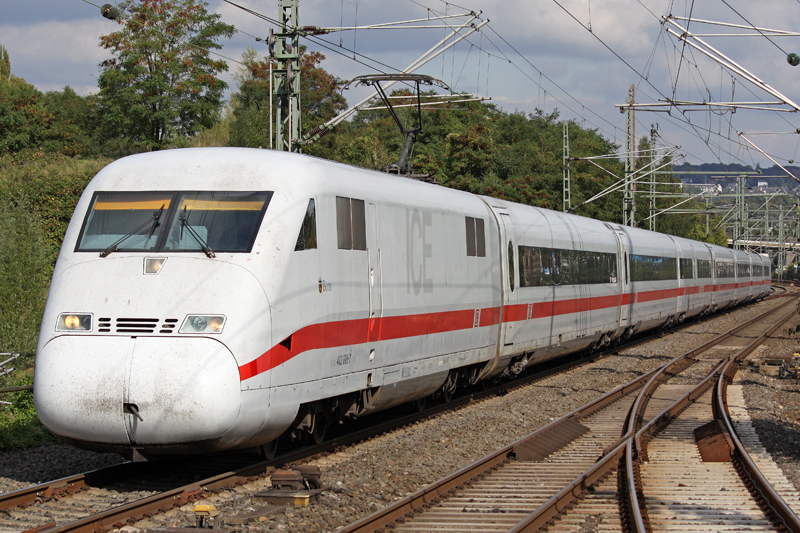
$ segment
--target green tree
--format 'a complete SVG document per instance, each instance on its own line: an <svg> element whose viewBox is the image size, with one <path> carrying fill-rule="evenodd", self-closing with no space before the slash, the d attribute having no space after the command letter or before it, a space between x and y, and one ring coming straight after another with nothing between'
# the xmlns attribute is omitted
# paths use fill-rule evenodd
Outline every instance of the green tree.
<svg viewBox="0 0 800 533"><path fill-rule="evenodd" d="M102 124L102 120L96 96L82 97L67 85L62 91L50 91L44 94L41 100L44 107L52 117L48 133L41 147L46 152L58 152L68 156L83 155L94 155L100 153L105 146L100 131Z"/></svg>
<svg viewBox="0 0 800 533"><path fill-rule="evenodd" d="M193 136L203 129L212 127L218 119L226 83L216 76L229 68L224 61L210 58L210 50L222 48L217 40L232 37L235 27L221 22L219 14L207 12L207 3L201 0L125 0L119 4L121 30L101 37L100 46L111 51L114 57L101 63L101 72L98 82L101 100L110 133L134 143L136 147L150 150L159 149L178 135Z"/></svg>
<svg viewBox="0 0 800 533"><path fill-rule="evenodd" d="M11 75L7 80L0 80L0 155L40 145L46 136L53 117L45 108L41 100L42 94L32 85L27 83L24 79Z"/></svg>
<svg viewBox="0 0 800 533"><path fill-rule="evenodd" d="M9 79L11 70L10 67L10 61L8 53L4 46L0 45L0 83Z"/></svg>
<svg viewBox="0 0 800 533"><path fill-rule="evenodd" d="M269 134L270 128L269 119L270 85L269 80L270 66L268 58L259 58L256 51L248 46L242 56L243 67L234 76L238 85L238 91L234 95L235 103L230 142L234 146L259 147L268 147L270 143ZM306 47L300 46L300 57L301 124L304 133L322 124L347 108L347 103L341 93L341 88L344 82L332 75L320 66L326 57L317 51L307 52ZM331 145L327 139L311 146L305 151L313 155L323 156Z"/></svg>

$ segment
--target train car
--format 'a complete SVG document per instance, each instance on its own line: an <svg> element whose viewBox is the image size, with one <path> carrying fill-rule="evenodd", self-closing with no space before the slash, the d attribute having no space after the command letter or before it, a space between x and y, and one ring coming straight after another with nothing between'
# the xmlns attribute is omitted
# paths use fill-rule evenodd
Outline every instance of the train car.
<svg viewBox="0 0 800 533"><path fill-rule="evenodd" d="M422 402L431 397L447 400L457 387L516 374L532 363L603 345L641 330L665 326L736 301L734 255L725 249L632 228L503 201L300 155L255 149L212 148L166 151L126 157L107 166L92 180L77 205L56 264L37 348L34 401L43 424L65 441L89 449L122 453L139 459L260 447L269 455L279 437L321 440L329 424L408 402Z"/></svg>

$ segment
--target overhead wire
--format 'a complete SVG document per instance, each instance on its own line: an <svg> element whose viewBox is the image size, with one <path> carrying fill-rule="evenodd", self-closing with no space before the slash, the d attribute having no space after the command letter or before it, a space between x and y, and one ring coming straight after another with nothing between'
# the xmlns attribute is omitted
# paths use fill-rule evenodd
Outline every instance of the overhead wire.
<svg viewBox="0 0 800 533"><path fill-rule="evenodd" d="M337 45L318 36L306 35L305 38L333 52L353 60L369 68L385 74L383 70L356 58L358 56L396 72L401 72L398 68L389 65L343 46L338 47L354 55L351 57L336 49ZM496 55L487 50L481 45L476 45L470 42L471 48L477 47L481 53L486 53L488 57L493 57L507 61L516 68L535 84L540 85L503 53L501 49L486 35L488 41L494 46L501 55ZM546 79L592 114L610 125L616 130L617 126L610 122L590 108L587 107L547 76L543 75ZM275 25L279 25L279 21L256 11L240 5L230 0L222 0L229 4ZM542 72L519 52L501 35L492 27L488 25L490 30L516 53L534 68L538 72ZM616 131L610 132L590 120L584 119L593 126L610 136L616 136ZM577 111L573 109L564 102L551 93L552 97L562 105L577 115ZM472 11L467 8L448 2L443 2L447 6L451 5L466 11ZM409 0L413 3L425 8L429 11L438 12L414 0ZM463 65L459 77L454 84L457 85L464 70ZM455 55L455 51L453 51L453 60ZM258 40L258 37L250 36Z"/></svg>
<svg viewBox="0 0 800 533"><path fill-rule="evenodd" d="M487 50L481 45L475 45L469 38L465 39L473 46L477 47L479 51L487 54L487 56L503 60L511 65L538 87L539 90L547 93L546 89L513 61L502 50L485 32L481 32L481 38L486 37L487 41L492 44L501 56L493 54ZM586 109L585 105L553 80L545 74L521 53L493 28L492 24L486 24L488 28L512 50L535 70L538 74L546 79L567 96ZM550 96L554 98L560 104L577 116L578 112L551 92ZM591 113L601 120L608 123L615 131L618 127L590 108L588 108ZM587 121L593 126L607 135L611 136L615 136L616 132L610 132L591 121ZM452 5L458 8L467 11L471 9L441 0L447 6ZM412 3L424 7L422 4L415 0L408 0ZM434 10L430 10L440 15L444 13Z"/></svg>
<svg viewBox="0 0 800 533"><path fill-rule="evenodd" d="M785 55L789 54L775 42L767 35L748 20L732 6L725 0L719 0L724 4L730 9L738 16L748 24L755 30L757 31L779 50Z"/></svg>
<svg viewBox="0 0 800 533"><path fill-rule="evenodd" d="M578 115L577 111L570 106L551 92L550 95L560 104L577 116L581 116L583 121L588 122L593 126L607 135L612 136L616 139L616 135L619 128L591 108L585 105L544 73L522 54L490 25L486 26L507 46L526 62L532 68L560 91L579 104L582 108L582 112ZM355 61L358 63L382 73L386 73L381 69L374 65L379 65L383 67L400 73L400 69L387 64L343 46L339 45L337 51L337 45L318 36L307 35L306 38L322 47L326 49ZM714 153L712 146L725 153L729 156L737 160L741 161L741 159L728 150L723 150L720 144L711 142L710 135L716 135L736 144L745 149L749 152L749 149L737 141L730 135L726 137L717 132L712 131L711 128L703 128L692 122L685 113L681 110L681 117L675 117L668 115L670 119L677 119L677 123L682 123L688 125L694 131L694 135L701 139L709 148ZM470 42L470 51L475 47L481 53L487 54L487 60L492 57L506 61L547 94L547 90L543 88L539 82L529 75L504 53L500 47L484 32L481 32L481 43L477 45ZM650 82L649 77L640 72L614 50L563 6L558 0L553 1L572 18L591 33L602 45L630 69L640 77L640 86L643 81L658 93L659 95L664 96L659 89ZM251 14L276 25L280 25L278 21L248 8L241 6L230 0L222 0ZM610 132L584 117L583 110L588 110L593 115L613 128L613 132ZM676 75L676 84L673 88L673 96L676 94L678 77L680 72L680 66L685 59L685 54L681 52ZM483 46L482 40L485 35L487 40L497 51L501 55L497 55L488 50ZM704 79L695 59L693 64L697 70L703 85L706 89L706 93L710 95L708 85ZM440 0L445 6L446 10L451 6L468 11L471 9L444 0ZM408 0L413 3L424 8L430 13L441 13L415 0ZM657 15L644 5L641 0L637 0L640 4L644 6L653 17L658 18ZM455 85L459 82L466 64L466 59L465 61ZM696 88L702 92L701 84L695 80L694 83ZM258 40L258 38L246 32L242 31L241 32ZM690 11L690 17L694 6L694 1L692 0ZM652 60L648 58L648 71L652 64ZM487 93L489 80L488 77L488 63L487 66ZM707 133L707 136L699 135L701 131ZM666 38L663 41L666 50ZM455 58L455 49L453 52L453 61ZM227 58L225 58L238 63L240 62ZM743 16L741 17L749 24L750 24ZM651 52L651 59L655 53ZM347 55L345 52L352 54L352 56ZM676 52L678 48L673 45ZM689 77L694 80L694 75ZM669 121L675 124L675 120ZM716 159L720 160L718 154ZM685 48L685 41L682 46ZM363 61L357 58L362 57ZM89 3L88 0L82 0ZM374 63L373 65L366 62ZM469 58L469 51L467 55ZM730 124L730 117L728 121Z"/></svg>

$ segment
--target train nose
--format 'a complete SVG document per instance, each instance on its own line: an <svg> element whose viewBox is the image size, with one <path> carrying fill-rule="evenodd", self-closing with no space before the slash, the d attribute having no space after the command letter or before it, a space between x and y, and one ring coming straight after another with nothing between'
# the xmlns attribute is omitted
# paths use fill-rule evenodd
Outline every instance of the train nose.
<svg viewBox="0 0 800 533"><path fill-rule="evenodd" d="M238 367L233 356L225 346L215 340L206 338L90 337L61 336L53 339L38 352L34 383L34 403L40 418L46 427L58 436L89 443L143 446L154 445L177 445L202 441L218 437L231 427L237 418L241 401Z"/></svg>

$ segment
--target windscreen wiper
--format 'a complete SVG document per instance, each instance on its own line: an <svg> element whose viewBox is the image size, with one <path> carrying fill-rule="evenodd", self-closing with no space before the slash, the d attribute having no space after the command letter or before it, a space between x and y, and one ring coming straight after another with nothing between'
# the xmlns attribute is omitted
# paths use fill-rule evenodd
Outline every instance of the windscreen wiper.
<svg viewBox="0 0 800 533"><path fill-rule="evenodd" d="M205 241L200 236L187 221L186 212L186 207L185 205L183 211L179 214L179 218L181 223L181 231L180 238L183 239L183 229L186 228L192 236L197 242L201 247L204 253L210 258L214 258L215 254Z"/></svg>
<svg viewBox="0 0 800 533"><path fill-rule="evenodd" d="M162 204L161 208L157 211L141 225L122 237L100 252L99 256L103 258L118 250L121 243L133 236L139 234L144 235L146 231L139 232L152 223L152 225L149 231L148 239L152 237L156 228L160 225L159 221L166 204Z"/></svg>

